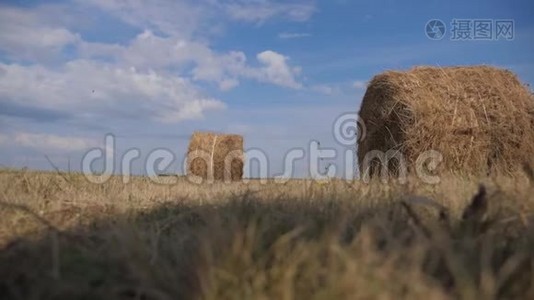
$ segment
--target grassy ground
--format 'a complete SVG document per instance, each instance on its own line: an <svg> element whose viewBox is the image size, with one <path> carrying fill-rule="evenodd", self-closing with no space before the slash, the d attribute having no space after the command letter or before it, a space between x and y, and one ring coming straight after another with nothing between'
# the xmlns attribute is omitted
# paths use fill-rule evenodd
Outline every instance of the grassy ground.
<svg viewBox="0 0 534 300"><path fill-rule="evenodd" d="M411 298L434 299L501 299L534 298L534 186L526 176L477 179L448 175L436 186L425 185L412 178L407 185L373 182L369 184L339 181L324 183L302 180L262 185L258 182L204 185L193 185L182 179L172 185L155 184L146 178L138 177L124 185L118 176L103 184L90 184L82 175L2 170L0 177L0 298L5 299L388 299Z"/></svg>

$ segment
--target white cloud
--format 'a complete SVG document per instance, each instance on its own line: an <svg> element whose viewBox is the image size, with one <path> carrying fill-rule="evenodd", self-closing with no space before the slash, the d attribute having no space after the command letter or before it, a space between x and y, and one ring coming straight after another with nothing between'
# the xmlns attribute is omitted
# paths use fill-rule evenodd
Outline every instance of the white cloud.
<svg viewBox="0 0 534 300"><path fill-rule="evenodd" d="M198 42L178 38L157 36L152 32L147 30L140 34L127 46L98 44L92 43L81 43L80 51L83 57L90 59L98 57L110 57L118 64L124 67L133 66L141 70L164 70L169 67L182 68L193 65L191 72L193 80L213 82L217 83L220 89L224 91L234 88L239 85L241 78L252 79L292 88L301 87L296 78L300 71L299 67L289 66L287 57L273 51L265 51L257 55L258 61L263 65L257 68L247 65L247 57L242 51L231 51L227 53L216 53L206 45Z"/></svg>
<svg viewBox="0 0 534 300"><path fill-rule="evenodd" d="M232 89L239 85L239 81L236 79L231 78L229 79L224 79L219 82L219 86L220 90L225 91L227 91Z"/></svg>
<svg viewBox="0 0 534 300"><path fill-rule="evenodd" d="M207 45L190 40L176 37L165 37L159 36L148 30L144 30L126 45L94 43L82 42L79 48L81 56L88 59L93 59L102 57L111 58L118 64L127 67L134 67L142 69L159 69L169 67L182 67L192 62L198 64L203 62L216 60L216 55Z"/></svg>
<svg viewBox="0 0 534 300"><path fill-rule="evenodd" d="M124 50L125 52L125 47L121 45L117 44L110 44L94 42L87 42L82 40L77 46L77 50L78 52L79 58L89 59L100 58L107 58L117 60L122 57Z"/></svg>
<svg viewBox="0 0 534 300"><path fill-rule="evenodd" d="M314 85L309 88L312 90L312 91L326 95L332 95L340 93L340 89L338 87L334 87L329 85Z"/></svg>
<svg viewBox="0 0 534 300"><path fill-rule="evenodd" d="M84 60L77 60L67 63L62 69L54 70L37 65L29 66L0 64L4 72L0 81L0 101L9 101L29 107L63 111L79 118L108 117L149 119L162 122L178 122L184 120L202 118L205 111L225 108L224 102L205 96L187 79L153 71L141 72L134 68L126 69Z"/></svg>
<svg viewBox="0 0 534 300"><path fill-rule="evenodd" d="M235 51L225 54L216 54L211 52L205 52L203 56L196 58L196 66L193 70L193 78L196 80L201 80L219 82L219 87L223 90L227 90L239 85L239 77L246 76L246 71L248 68L246 65L246 56L243 52Z"/></svg>
<svg viewBox="0 0 534 300"><path fill-rule="evenodd" d="M295 67L291 68L287 63L289 58L271 50L267 50L258 54L257 57L258 61L264 66L260 68L259 76L261 80L273 83L279 85L294 88L300 88L303 86L297 82L296 78L300 73L300 67Z"/></svg>
<svg viewBox="0 0 534 300"><path fill-rule="evenodd" d="M81 39L78 35L66 29L47 22L41 15L37 13L9 7L1 7L0 14L0 50L4 51L11 57L15 59L32 60L47 60L56 56L60 53L65 46L77 43Z"/></svg>
<svg viewBox="0 0 534 300"><path fill-rule="evenodd" d="M195 99L185 103L180 110L168 111L163 112L159 117L159 120L166 123L171 123L183 120L194 119L202 118L205 111L208 110L220 110L226 108L225 104L216 100L210 99Z"/></svg>
<svg viewBox="0 0 534 300"><path fill-rule="evenodd" d="M359 80L355 80L357 81L354 81L352 85L354 87L352 88L359 89L365 89L367 86L367 82L365 81Z"/></svg>
<svg viewBox="0 0 534 300"><path fill-rule="evenodd" d="M0 133L0 144L5 144L9 139L8 135Z"/></svg>
<svg viewBox="0 0 534 300"><path fill-rule="evenodd" d="M239 84L239 78L255 79L264 82L286 87L298 89L302 86L298 81L297 78L300 73L300 67L296 66L290 66L288 63L289 58L279 53L269 50L257 54L256 58L261 65L260 67L252 67L246 64L247 59L244 53L240 52L232 52L222 55L217 55L213 54L207 59L198 61L198 65L193 71L194 79L201 80L215 81L219 83L219 87L223 90L231 89Z"/></svg>
<svg viewBox="0 0 534 300"><path fill-rule="evenodd" d="M77 8L92 6L143 30L127 44L99 43L86 41L72 29L72 9L40 5L29 8L18 8L3 6L0 12L0 49L13 57L14 63L0 63L0 102L14 109L30 108L35 115L42 111L52 112L65 117L95 121L113 118L145 121L149 120L170 123L202 118L206 112L224 109L225 103L202 93L196 82L214 82L223 91L235 88L245 78L292 88L301 88L299 81L300 67L289 65L289 58L279 53L269 50L260 53L256 56L259 66L252 66L248 64L246 55L241 51L215 52L209 44L196 37L194 33L202 29L205 20L209 19L211 13L202 13L202 7L226 7L249 9L256 8L266 13L260 19L282 16L292 20L302 20L312 15L313 5L298 3L280 3L275 1L259 0L250 2L234 1L219 4L209 0L198 2L186 1L100 0L76 1ZM67 61L61 55L66 46L75 46L73 54L78 56ZM46 60L51 57L61 58L49 65ZM57 16L60 12L66 14L60 18L71 21L59 22Z"/></svg>
<svg viewBox="0 0 534 300"><path fill-rule="evenodd" d="M196 1L184 0L78 0L79 4L94 6L108 13L137 28L148 29L176 37L189 37L201 33L210 33L210 28L217 27L216 24L221 22L221 19L228 18L232 20L256 23L262 23L270 19L282 19L290 21L300 22L309 20L316 11L315 3L310 0L293 0L289 1L267 0L229 0L225 1L209 0L200 0Z"/></svg>
<svg viewBox="0 0 534 300"><path fill-rule="evenodd" d="M278 36L281 39L296 39L310 37L313 35L309 33L297 33L281 32L283 33L279 33Z"/></svg>
<svg viewBox="0 0 534 300"><path fill-rule="evenodd" d="M266 0L247 2L234 1L221 4L208 0L195 3L188 1L167 1L161 0L155 3L139 0L92 0L88 2L79 2L79 6L90 5L95 6L110 14L144 30L126 45L88 42L53 20L52 12L69 14L68 10L39 6L33 10L7 7L0 14L0 42L0 49L16 57L15 61L26 60L42 64L44 57L52 57L61 54L66 45L74 45L81 58L90 61L106 59L109 68L128 69L133 66L140 72L156 71L160 76L168 76L170 70L183 78L191 76L192 80L215 82L224 91L234 88L240 84L240 79L246 78L293 88L301 87L295 78L301 68L288 66L286 57L273 51L266 51L257 56L262 66L258 68L248 66L245 54L239 51L230 51L226 53L216 53L206 42L200 42L191 36L208 17L201 13L201 8L226 6L247 7L266 7L270 10L278 11L282 7L295 8L305 4L285 4ZM166 34L166 36L155 34L150 28ZM38 65L34 65L32 70L39 70Z"/></svg>
<svg viewBox="0 0 534 300"><path fill-rule="evenodd" d="M18 132L9 137L6 134L5 138L10 140L18 146L41 150L50 150L64 152L85 150L98 145L98 141L88 138L68 136L63 136L50 134L23 132Z"/></svg>
<svg viewBox="0 0 534 300"><path fill-rule="evenodd" d="M261 23L272 18L281 18L286 20L299 22L306 21L315 13L316 9L314 3L310 1L287 1L257 0L232 0L222 5L227 14L233 19L243 21Z"/></svg>
<svg viewBox="0 0 534 300"><path fill-rule="evenodd" d="M124 22L141 29L148 29L164 33L164 34L176 37L190 37L200 29L209 15L205 10L207 7L198 2L179 0L77 0L82 5L87 5L94 6L109 14L118 18Z"/></svg>

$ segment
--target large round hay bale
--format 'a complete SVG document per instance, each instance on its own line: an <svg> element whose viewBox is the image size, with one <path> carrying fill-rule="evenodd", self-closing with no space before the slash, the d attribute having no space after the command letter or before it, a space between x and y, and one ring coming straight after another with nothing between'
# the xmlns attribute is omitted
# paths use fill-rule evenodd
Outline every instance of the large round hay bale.
<svg viewBox="0 0 534 300"><path fill-rule="evenodd" d="M534 152L534 98L528 88L524 86L512 72L487 66L471 66L467 67L417 67L405 72L389 71L375 76L369 84L360 109L360 117L365 124L367 131L366 138L358 142L358 157L360 166L364 165L366 155L374 150L383 151L394 150L403 155L409 171L413 171L417 157L429 150L435 150L442 154L443 158L440 169L459 171L470 174L485 174L489 172L511 172L523 167L525 163L531 163ZM397 171L398 163L388 165L389 171ZM376 161L368 165L372 173L376 166Z"/></svg>
<svg viewBox="0 0 534 300"><path fill-rule="evenodd" d="M243 137L239 135L224 134L220 134L209 132L194 132L190 140L187 157L187 175L191 175L199 177L203 179L226 180L231 180L236 181L242 179L243 175L244 156L243 151Z"/></svg>

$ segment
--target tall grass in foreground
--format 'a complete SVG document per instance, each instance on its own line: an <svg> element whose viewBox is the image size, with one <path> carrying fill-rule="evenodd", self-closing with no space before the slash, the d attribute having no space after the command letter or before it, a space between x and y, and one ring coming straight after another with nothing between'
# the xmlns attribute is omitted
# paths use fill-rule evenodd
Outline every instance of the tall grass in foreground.
<svg viewBox="0 0 534 300"><path fill-rule="evenodd" d="M412 298L433 299L534 299L534 232L533 228L534 188L525 177L476 179L453 176L444 177L440 186L427 186L412 180L407 185L334 181L324 185L309 181L291 181L284 185L249 183L220 184L197 186L181 181L171 186L157 185L144 178L135 178L131 184L123 185L118 177L103 185L89 184L81 175L0 171L0 298L5 299L386 299Z"/></svg>

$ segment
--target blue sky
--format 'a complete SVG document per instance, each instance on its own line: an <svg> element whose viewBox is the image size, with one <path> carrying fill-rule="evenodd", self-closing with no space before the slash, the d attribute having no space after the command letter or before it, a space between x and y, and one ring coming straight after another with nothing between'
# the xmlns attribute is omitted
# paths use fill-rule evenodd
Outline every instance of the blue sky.
<svg viewBox="0 0 534 300"><path fill-rule="evenodd" d="M52 168L45 155L61 168L79 169L81 156L90 148L101 147L106 133L117 136L117 155L133 147L139 148L145 157L152 149L164 147L174 152L178 160L171 170L178 170L187 147L188 136L195 130L209 130L244 134L246 148L260 148L268 154L271 175L281 173L284 154L295 147L306 148L311 140L319 140L322 147L346 149L332 137L332 127L336 117L346 112L357 112L365 90L365 83L378 73L392 69L408 69L417 65L433 65L438 66L488 64L511 69L527 84L534 84L534 4L530 1L378 1L238 0L175 0L171 1L113 0L76 0L72 1L2 1L0 7L0 165L9 167ZM452 19L511 19L515 24L513 40L457 41L450 40ZM432 19L441 19L448 30L443 40L431 40L425 34L425 24ZM296 162L295 176L307 176L307 161ZM142 172L144 162L141 158L133 167L136 172ZM341 162L340 157L324 164Z"/></svg>

